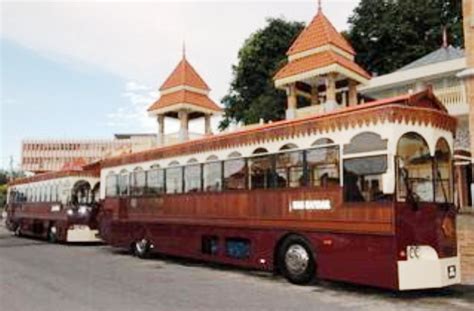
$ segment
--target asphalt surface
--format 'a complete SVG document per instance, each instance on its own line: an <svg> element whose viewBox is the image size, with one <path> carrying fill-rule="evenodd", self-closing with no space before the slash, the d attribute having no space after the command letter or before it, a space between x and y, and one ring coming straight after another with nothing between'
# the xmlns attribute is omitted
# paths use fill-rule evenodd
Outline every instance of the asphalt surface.
<svg viewBox="0 0 474 311"><path fill-rule="evenodd" d="M70 311L97 310L132 311L146 310L160 311L189 310L286 310L385 310L474 310L474 285L462 285L446 289L400 293L332 282L322 282L316 285L302 287L289 284L283 278L264 272L248 271L173 258L160 257L144 260L133 257L124 252L105 245L52 245L40 240L14 237L0 226L0 311L44 311L65 310Z"/></svg>

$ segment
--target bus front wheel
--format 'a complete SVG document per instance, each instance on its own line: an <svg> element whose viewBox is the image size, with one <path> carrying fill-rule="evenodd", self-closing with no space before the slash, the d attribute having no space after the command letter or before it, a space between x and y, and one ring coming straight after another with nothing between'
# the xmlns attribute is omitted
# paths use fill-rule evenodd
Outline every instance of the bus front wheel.
<svg viewBox="0 0 474 311"><path fill-rule="evenodd" d="M14 234L14 235L18 237L22 237L22 235L21 224L18 224L15 229Z"/></svg>
<svg viewBox="0 0 474 311"><path fill-rule="evenodd" d="M133 250L135 255L140 258L145 259L149 257L150 253L151 245L149 241L147 239L143 238L143 239L136 241L133 246Z"/></svg>
<svg viewBox="0 0 474 311"><path fill-rule="evenodd" d="M316 266L312 250L308 242L303 237L295 235L291 235L284 240L279 249L278 259L278 263L280 270L285 278L290 282L294 284L302 285L310 283L315 279Z"/></svg>

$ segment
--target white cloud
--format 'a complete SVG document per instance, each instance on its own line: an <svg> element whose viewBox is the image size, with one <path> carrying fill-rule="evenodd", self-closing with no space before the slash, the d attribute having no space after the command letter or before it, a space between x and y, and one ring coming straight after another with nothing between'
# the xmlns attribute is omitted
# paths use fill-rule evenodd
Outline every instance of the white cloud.
<svg viewBox="0 0 474 311"><path fill-rule="evenodd" d="M187 56L213 90L210 95L217 101L227 92L231 76L231 66L236 60L238 50L249 34L264 25L266 16L284 16L290 20L298 20L308 22L316 12L316 0L299 1L231 1L199 2L195 1L179 2L93 2L89 1L69 2L2 2L1 7L1 21L0 36L12 40L45 56L63 62L81 69L87 64L118 75L126 79L154 86L160 85L180 59L182 41L186 40ZM333 0L323 1L324 11L339 30L346 28L347 18L359 0Z"/></svg>
<svg viewBox="0 0 474 311"><path fill-rule="evenodd" d="M147 109L151 104L155 100L158 98L158 92L154 91L148 86L140 84L135 81L128 81L125 86L125 92L121 95L127 99L127 104L118 107L116 111L108 114L107 117L107 125L119 131L123 131L132 132L136 131L141 132L154 132L156 129L156 121L147 115Z"/></svg>

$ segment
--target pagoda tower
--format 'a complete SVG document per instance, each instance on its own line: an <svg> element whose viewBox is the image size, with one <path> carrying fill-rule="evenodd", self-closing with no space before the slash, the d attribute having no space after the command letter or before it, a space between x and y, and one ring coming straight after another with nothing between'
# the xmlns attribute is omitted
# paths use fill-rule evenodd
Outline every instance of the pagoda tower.
<svg viewBox="0 0 474 311"><path fill-rule="evenodd" d="M319 3L318 12L311 22L299 35L287 52L288 62L284 67L280 69L274 77L274 82L276 87L287 91L288 100L286 114L287 119L292 119L298 117L298 96L305 97L311 106L318 106L323 109L314 109L314 111L330 111L347 105L352 106L358 103L357 84L366 84L370 78L369 74L354 62L355 52L352 47L325 16Z"/></svg>
<svg viewBox="0 0 474 311"><path fill-rule="evenodd" d="M212 134L211 129L211 116L220 113L221 108L213 101L209 97L210 88L187 60L183 49L183 55L182 59L160 88L160 98L148 108L149 115L157 118L158 124L158 145L165 145L164 137L165 129L164 121L166 117L178 119L180 123L179 136L179 141L183 142L189 139L189 130L188 132L189 121L198 118L204 118L206 135Z"/></svg>

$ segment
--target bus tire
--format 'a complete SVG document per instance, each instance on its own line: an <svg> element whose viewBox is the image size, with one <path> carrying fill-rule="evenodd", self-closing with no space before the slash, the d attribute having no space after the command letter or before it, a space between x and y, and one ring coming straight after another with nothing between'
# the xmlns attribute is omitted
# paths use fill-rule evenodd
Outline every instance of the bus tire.
<svg viewBox="0 0 474 311"><path fill-rule="evenodd" d="M57 227L53 225L51 225L48 230L48 234L47 237L49 242L52 243L57 243L58 239L57 231Z"/></svg>
<svg viewBox="0 0 474 311"><path fill-rule="evenodd" d="M149 241L146 239L144 238L137 241L133 244L133 254L142 259L150 258L149 257L150 255L151 245Z"/></svg>
<svg viewBox="0 0 474 311"><path fill-rule="evenodd" d="M23 234L22 233L21 226L22 225L18 224L15 229L14 231L14 235L17 237L22 237Z"/></svg>
<svg viewBox="0 0 474 311"><path fill-rule="evenodd" d="M316 265L312 249L307 241L303 237L296 235L291 235L284 240L279 249L278 256L278 268L286 279L293 284L302 285L308 284L315 280L316 272Z"/></svg>

